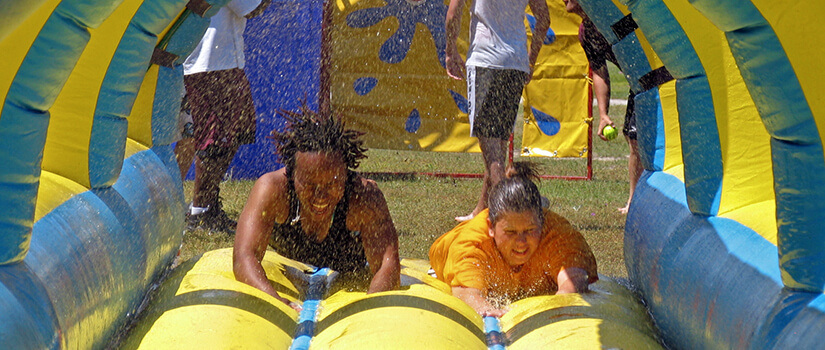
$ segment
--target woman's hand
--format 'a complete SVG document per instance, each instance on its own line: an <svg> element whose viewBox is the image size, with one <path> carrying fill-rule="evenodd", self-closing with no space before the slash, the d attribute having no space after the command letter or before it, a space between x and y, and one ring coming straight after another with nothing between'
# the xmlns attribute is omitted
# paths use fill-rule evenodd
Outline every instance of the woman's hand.
<svg viewBox="0 0 825 350"><path fill-rule="evenodd" d="M482 316L498 317L500 318L509 311L505 309L499 309L493 306L483 294L481 290L475 288L463 287L452 287L452 294L466 303Z"/></svg>
<svg viewBox="0 0 825 350"><path fill-rule="evenodd" d="M480 313L482 317L493 317L500 318L509 311L506 309L499 309L493 308L491 309L485 310L481 312Z"/></svg>

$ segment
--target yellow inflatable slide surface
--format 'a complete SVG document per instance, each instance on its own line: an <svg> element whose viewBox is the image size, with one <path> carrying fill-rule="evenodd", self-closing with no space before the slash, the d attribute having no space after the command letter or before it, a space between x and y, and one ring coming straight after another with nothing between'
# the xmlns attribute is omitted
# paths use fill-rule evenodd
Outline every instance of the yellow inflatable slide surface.
<svg viewBox="0 0 825 350"><path fill-rule="evenodd" d="M510 311L501 318L499 330L489 331L491 319L484 319L460 300L450 295L450 287L427 274L429 266L427 261L408 259L402 261L402 290L368 294L346 288L335 291L334 274L325 274L317 285L312 278L320 275L312 267L284 258L271 251L267 252L262 263L270 280L282 295L292 300L304 300L304 311L300 314L262 291L235 280L232 270L232 249L222 249L208 252L181 265L166 279L121 345L125 349L191 348L296 349L302 348L321 349L483 349L504 346L508 349L661 349L645 309L625 287L607 277L592 285L590 293L532 297L509 304ZM317 310L307 319L302 318L314 301L305 299L314 288L331 289L317 303Z"/></svg>

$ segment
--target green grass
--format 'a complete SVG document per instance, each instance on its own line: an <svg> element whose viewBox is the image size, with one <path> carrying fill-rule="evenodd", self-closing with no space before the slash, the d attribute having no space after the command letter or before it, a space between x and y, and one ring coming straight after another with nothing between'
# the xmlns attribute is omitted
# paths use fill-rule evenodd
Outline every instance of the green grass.
<svg viewBox="0 0 825 350"><path fill-rule="evenodd" d="M553 179L542 180L539 184L540 191L550 199L552 209L565 217L583 233L596 255L600 273L616 277L627 277L623 256L623 235L625 216L618 212L617 208L624 206L628 194L627 161L628 148L622 137L606 143L594 135L593 179L589 181L576 181ZM384 194L399 235L400 257L426 259L428 250L433 241L456 224L453 217L466 214L475 206L480 188L480 179L441 178L410 175L406 176L374 176ZM481 154L421 152L371 149L359 170L365 172L425 172L480 173L482 165ZM224 233L210 233L199 229L185 234L180 257L185 260L206 251L231 246L233 238ZM252 185L253 181L225 181L221 186L225 209L230 216L236 218L242 209ZM585 159L565 159L529 158L540 163L548 175L585 175ZM620 73L611 72L613 79L613 98L626 98L627 84ZM625 109L621 106L614 106L610 111L614 121L621 129ZM184 184L187 200L191 200L192 182L188 181Z"/></svg>

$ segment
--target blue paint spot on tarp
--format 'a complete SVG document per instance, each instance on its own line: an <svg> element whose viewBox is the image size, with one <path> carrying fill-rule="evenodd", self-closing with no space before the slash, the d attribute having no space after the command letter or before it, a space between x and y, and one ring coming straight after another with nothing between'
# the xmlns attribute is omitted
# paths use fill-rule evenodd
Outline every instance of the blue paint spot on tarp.
<svg viewBox="0 0 825 350"><path fill-rule="evenodd" d="M543 44L546 45L552 44L556 39L556 37L555 33L552 28L548 28ZM531 32L535 32L535 28L536 20L534 16L528 14L527 17Z"/></svg>
<svg viewBox="0 0 825 350"><path fill-rule="evenodd" d="M377 85L378 79L373 77L363 77L358 79L353 83L353 88L358 95L363 96L367 94Z"/></svg>
<svg viewBox="0 0 825 350"><path fill-rule="evenodd" d="M552 28L548 28L548 31L545 38L544 43L546 45L552 44L556 40L556 36Z"/></svg>
<svg viewBox="0 0 825 350"><path fill-rule="evenodd" d="M543 112L533 107L531 107L532 112L534 116L541 131L548 136L552 136L558 133L560 129L560 122L555 118L550 115Z"/></svg>
<svg viewBox="0 0 825 350"><path fill-rule="evenodd" d="M414 133L417 132L421 125L421 120L419 111L417 109L413 109L406 121L405 130L410 133Z"/></svg>
<svg viewBox="0 0 825 350"><path fill-rule="evenodd" d="M440 64L445 67L445 49L446 45L445 20L448 7L442 0L385 0L385 6L381 7L366 8L354 11L346 16L347 25L353 28L367 28L376 25L387 18L394 17L398 24L398 29L382 45L379 51L379 58L384 62L394 64L403 61L409 51L417 30L418 24L425 26L430 34L438 55Z"/></svg>
<svg viewBox="0 0 825 350"><path fill-rule="evenodd" d="M469 113L468 110L468 104L467 99L460 94L451 90L449 90L457 106L461 112L465 113Z"/></svg>

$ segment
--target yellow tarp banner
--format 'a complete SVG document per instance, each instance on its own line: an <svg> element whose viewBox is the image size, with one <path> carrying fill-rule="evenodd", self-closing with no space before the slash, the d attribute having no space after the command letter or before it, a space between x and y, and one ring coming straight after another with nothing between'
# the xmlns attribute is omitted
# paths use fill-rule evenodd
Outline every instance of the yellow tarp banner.
<svg viewBox="0 0 825 350"><path fill-rule="evenodd" d="M448 2L421 0L344 0L333 3L330 36L330 88L332 109L346 118L350 126L366 132L364 139L370 148L459 152L479 152L477 140L471 137L466 98L467 93L466 82L450 79L444 70L445 20ZM548 155L560 157L583 157L587 155L588 108L590 108L587 78L587 61L578 42L577 33L580 18L565 12L561 1L549 1L551 29L536 65L536 74L524 93L525 124L522 150L531 155ZM464 12L458 46L461 53L467 52L469 12ZM530 13L525 24L530 34Z"/></svg>
<svg viewBox="0 0 825 350"><path fill-rule="evenodd" d="M522 156L581 157L586 157L588 151L588 138L591 102L588 79L588 65L586 57L578 39L578 30L581 20L578 16L565 12L563 1L548 1L551 19L551 29L556 39L550 44L545 44L540 52L536 65L533 79L526 87L523 94L525 123L523 131L522 148Z"/></svg>

